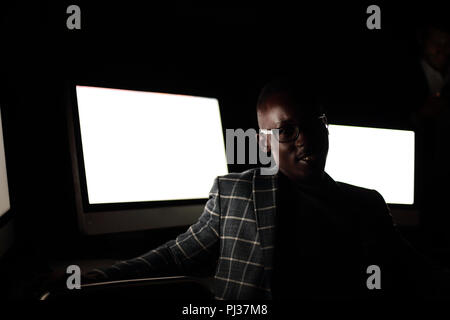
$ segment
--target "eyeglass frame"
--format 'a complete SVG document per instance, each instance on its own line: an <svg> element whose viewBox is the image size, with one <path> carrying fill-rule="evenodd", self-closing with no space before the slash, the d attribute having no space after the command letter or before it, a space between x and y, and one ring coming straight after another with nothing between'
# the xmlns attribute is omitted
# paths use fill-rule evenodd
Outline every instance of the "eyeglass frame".
<svg viewBox="0 0 450 320"><path fill-rule="evenodd" d="M296 137L290 140L286 141L279 141L278 137L275 135L274 135L278 142L282 143L286 143L291 142L297 140L300 134L301 130L299 125L294 125L298 130ZM284 127L277 127L279 128L267 129L259 129L259 132L266 135L273 134L272 130L279 130L283 128ZM321 114L317 119L321 119L323 123L326 127L328 130L328 122L327 118L325 114Z"/></svg>

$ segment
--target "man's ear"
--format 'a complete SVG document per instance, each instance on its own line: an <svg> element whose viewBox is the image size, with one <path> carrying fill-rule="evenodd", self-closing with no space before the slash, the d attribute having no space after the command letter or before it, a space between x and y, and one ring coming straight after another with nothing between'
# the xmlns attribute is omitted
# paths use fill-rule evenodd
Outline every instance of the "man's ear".
<svg viewBox="0 0 450 320"><path fill-rule="evenodd" d="M257 134L257 137L260 148L262 151L267 153L270 152L271 149L269 139L269 135L265 134Z"/></svg>

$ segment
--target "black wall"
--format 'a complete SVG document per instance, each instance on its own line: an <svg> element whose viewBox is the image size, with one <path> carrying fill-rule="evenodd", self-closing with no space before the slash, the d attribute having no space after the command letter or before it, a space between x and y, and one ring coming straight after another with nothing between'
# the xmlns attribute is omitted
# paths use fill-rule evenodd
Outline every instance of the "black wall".
<svg viewBox="0 0 450 320"><path fill-rule="evenodd" d="M78 236L73 204L72 185L65 113L65 85L70 81L77 80L121 87L214 96L220 99L224 128L247 128L256 126L254 109L259 89L267 80L287 72L296 74L307 83L314 80L323 96L330 122L354 122L399 127L408 125L408 115L414 109L412 80L417 66L418 52L415 30L427 17L433 5L377 3L382 9L382 30L366 29L366 7L373 3L347 4L340 2L331 4L323 3L293 5L277 1L247 5L225 1L212 5L206 2L193 4L167 3L161 5L124 2L120 5L104 2L76 1L82 12L82 30L67 30L66 25L68 2L1 3L1 50L3 55L1 73L1 101L13 213L17 223L17 239L22 249L43 259L67 256L85 242ZM171 236L180 230L172 230L157 239Z"/></svg>

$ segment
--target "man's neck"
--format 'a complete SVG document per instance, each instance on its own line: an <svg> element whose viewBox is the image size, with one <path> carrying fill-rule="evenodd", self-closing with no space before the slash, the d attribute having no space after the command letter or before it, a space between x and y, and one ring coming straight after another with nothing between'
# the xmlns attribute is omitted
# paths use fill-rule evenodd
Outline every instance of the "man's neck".
<svg viewBox="0 0 450 320"><path fill-rule="evenodd" d="M320 187L321 186L322 186L325 181L326 176L325 172L323 172L317 177L309 179L291 179L280 171L279 173L284 175L284 177L290 181L295 185L299 187L315 189Z"/></svg>

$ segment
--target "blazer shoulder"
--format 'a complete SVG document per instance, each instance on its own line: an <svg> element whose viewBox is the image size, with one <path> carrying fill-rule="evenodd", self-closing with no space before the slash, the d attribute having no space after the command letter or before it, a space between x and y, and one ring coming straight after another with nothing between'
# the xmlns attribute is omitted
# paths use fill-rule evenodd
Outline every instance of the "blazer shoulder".
<svg viewBox="0 0 450 320"><path fill-rule="evenodd" d="M243 172L237 173L230 173L225 175L219 176L218 175L218 179L220 182L227 181L238 183L252 183L253 179L254 176L258 169L250 169Z"/></svg>
<svg viewBox="0 0 450 320"><path fill-rule="evenodd" d="M390 228L395 225L389 207L380 193L373 189L369 189L339 182L338 184L344 195L348 204L361 214L359 215L372 227L377 227L381 225Z"/></svg>
<svg viewBox="0 0 450 320"><path fill-rule="evenodd" d="M235 195L250 196L253 189L253 180L254 176L258 169L250 169L240 173L230 173L225 175L219 176L217 178L219 184L220 194L225 195L232 193Z"/></svg>
<svg viewBox="0 0 450 320"><path fill-rule="evenodd" d="M346 183L341 182L337 182L337 184L346 197L355 204L372 206L376 205L377 206L385 207L386 204L383 198L379 192L373 189L364 188Z"/></svg>

